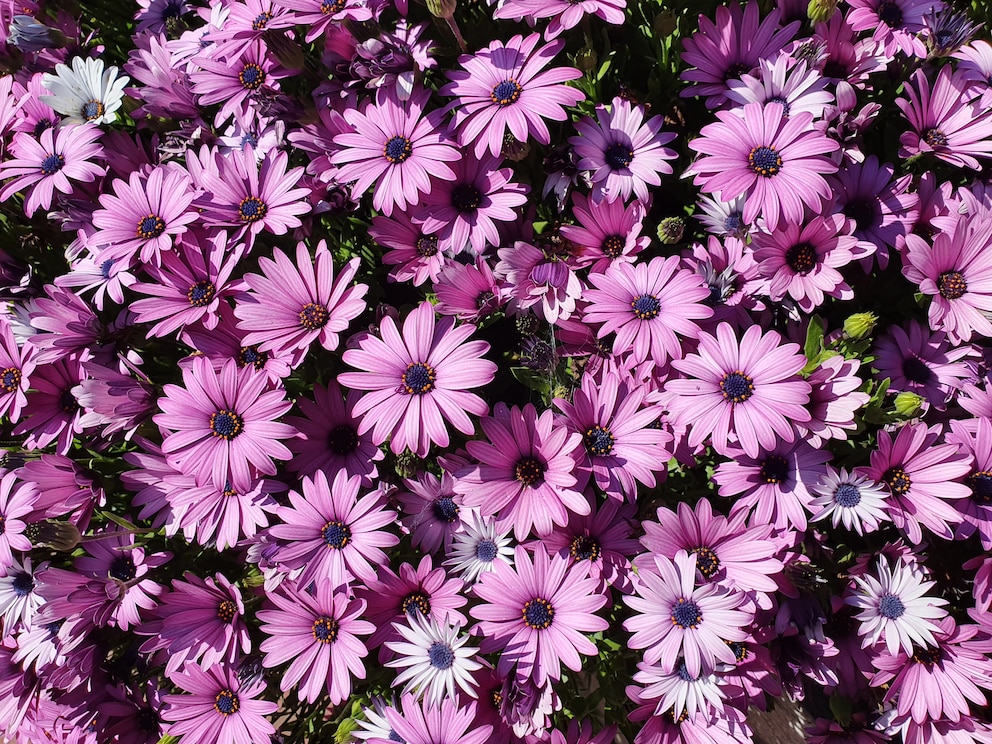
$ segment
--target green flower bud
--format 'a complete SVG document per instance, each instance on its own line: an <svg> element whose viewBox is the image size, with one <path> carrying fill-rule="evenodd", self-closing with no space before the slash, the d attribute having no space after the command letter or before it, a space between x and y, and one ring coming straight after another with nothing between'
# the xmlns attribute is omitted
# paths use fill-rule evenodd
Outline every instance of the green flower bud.
<svg viewBox="0 0 992 744"><path fill-rule="evenodd" d="M829 21L836 11L838 4L838 0L810 0L807 10L808 17L812 23L819 23Z"/></svg>
<svg viewBox="0 0 992 744"><path fill-rule="evenodd" d="M427 5L429 10L432 15L438 18L447 19L453 18L457 5L457 0L427 0Z"/></svg>
<svg viewBox="0 0 992 744"><path fill-rule="evenodd" d="M856 340L860 340L870 336L874 331L878 318L874 313L868 312L852 314L843 322L843 331L850 337Z"/></svg>
<svg viewBox="0 0 992 744"><path fill-rule="evenodd" d="M669 217L662 220L658 227L657 234L658 238L663 244L670 245L676 244L682 239L686 222L680 217Z"/></svg>
<svg viewBox="0 0 992 744"><path fill-rule="evenodd" d="M395 463L395 471L398 476L402 478L412 478L416 476L422 468L423 461L409 450L405 450L397 456Z"/></svg>
<svg viewBox="0 0 992 744"><path fill-rule="evenodd" d="M594 48L589 44L580 49L576 57L576 66L584 72L589 72L595 69L598 63L598 56Z"/></svg>
<svg viewBox="0 0 992 744"><path fill-rule="evenodd" d="M924 399L920 396L914 393L908 392L903 392L896 395L894 403L896 413L903 418L911 418L917 415L921 410Z"/></svg>

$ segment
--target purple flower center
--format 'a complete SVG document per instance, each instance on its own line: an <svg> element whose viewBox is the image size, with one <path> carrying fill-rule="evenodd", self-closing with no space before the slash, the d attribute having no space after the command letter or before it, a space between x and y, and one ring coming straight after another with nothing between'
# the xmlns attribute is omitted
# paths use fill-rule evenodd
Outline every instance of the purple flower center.
<svg viewBox="0 0 992 744"><path fill-rule="evenodd" d="M853 484L847 483L840 485L835 491L833 497L834 502L839 506L845 508L852 508L858 505L861 500L861 494L859 488Z"/></svg>
<svg viewBox="0 0 992 744"><path fill-rule="evenodd" d="M673 625L685 629L695 629L701 622L703 618L700 608L695 602L680 597L672 608L671 615L671 621Z"/></svg>
<svg viewBox="0 0 992 744"><path fill-rule="evenodd" d="M625 238L619 235L609 235L604 238L601 247L602 252L610 259L615 259L622 255L626 242Z"/></svg>
<svg viewBox="0 0 992 744"><path fill-rule="evenodd" d="M249 196L242 199L239 205L238 214L240 221L245 222L255 222L261 220L266 216L268 209L267 205L257 197Z"/></svg>
<svg viewBox="0 0 992 744"><path fill-rule="evenodd" d="M887 0L879 5L878 10L878 15L881 21L891 27L896 27L901 25L903 21L903 12L895 1Z"/></svg>
<svg viewBox="0 0 992 744"><path fill-rule="evenodd" d="M920 385L925 385L932 379L933 375L932 371L922 360L915 356L909 356L903 360L902 367L904 376L910 381Z"/></svg>
<svg viewBox="0 0 992 744"><path fill-rule="evenodd" d="M983 470L975 472L968 477L968 482L973 492L973 499L982 504L988 505L992 504L992 472Z"/></svg>
<svg viewBox="0 0 992 744"><path fill-rule="evenodd" d="M522 615L525 625L533 629L540 630L544 630L551 626L555 613L554 609L550 602L542 598L535 598L526 602L522 610Z"/></svg>
<svg viewBox="0 0 992 744"><path fill-rule="evenodd" d="M879 598L878 607L878 611L883 617L894 620L902 616L906 610L904 603L895 595L891 593L885 593Z"/></svg>
<svg viewBox="0 0 992 744"><path fill-rule="evenodd" d="M0 387L4 392L11 393L19 389L21 378L21 372L18 368L12 367L7 367L0 374Z"/></svg>
<svg viewBox="0 0 992 744"><path fill-rule="evenodd" d="M402 376L402 383L403 391L407 394L414 394L419 395L427 393L434 389L434 385L437 376L434 368L427 364L418 362L416 363L410 363Z"/></svg>
<svg viewBox="0 0 992 744"><path fill-rule="evenodd" d="M768 99L765 103L775 103L780 104L783 108L783 116L788 117L790 113L790 105L784 97L780 96L776 96Z"/></svg>
<svg viewBox="0 0 992 744"><path fill-rule="evenodd" d="M760 476L763 481L768 484L775 484L780 483L786 480L789 474L788 462L782 457L778 455L770 455L762 462L760 470Z"/></svg>
<svg viewBox="0 0 992 744"><path fill-rule="evenodd" d="M846 217L854 221L858 230L865 230L875 224L877 212L875 203L865 199L855 199L847 203L843 208L843 212Z"/></svg>
<svg viewBox="0 0 992 744"><path fill-rule="evenodd" d="M84 103L80 111L82 118L89 122L99 118L104 115L105 111L104 104L100 101L92 99Z"/></svg>
<svg viewBox="0 0 992 744"><path fill-rule="evenodd" d="M781 170L783 163L782 159L778 151L772 147L764 146L760 146L751 149L748 156L748 162L750 167L755 173L764 177L771 177L777 174Z"/></svg>
<svg viewBox="0 0 992 744"><path fill-rule="evenodd" d="M476 544L476 556L479 561L486 563L490 563L494 561L498 552L497 546L494 540L490 538L483 538Z"/></svg>
<svg viewBox="0 0 992 744"><path fill-rule="evenodd" d="M339 425L330 432L328 438L328 445L332 452L340 456L348 455L356 450L359 442L359 439L355 428L349 425Z"/></svg>
<svg viewBox="0 0 992 744"><path fill-rule="evenodd" d="M19 572L14 577L12 583L13 592L16 596L23 597L31 593L35 587L35 583L31 574L26 572Z"/></svg>
<svg viewBox="0 0 992 744"><path fill-rule="evenodd" d="M610 455L613 451L615 439L610 430L599 425L595 426L586 430L584 437L584 443L587 449L592 455L605 457Z"/></svg>
<svg viewBox="0 0 992 744"><path fill-rule="evenodd" d="M815 268L818 262L818 257L815 248L808 243L802 243L788 249L785 254L785 262L790 269L797 274L802 275L806 275Z"/></svg>
<svg viewBox="0 0 992 744"><path fill-rule="evenodd" d="M407 744L405 740L394 730L390 729L388 739L399 744Z"/></svg>
<svg viewBox="0 0 992 744"><path fill-rule="evenodd" d="M727 233L737 233L743 228L743 218L741 213L735 213L737 212L728 214L724 221L724 228Z"/></svg>
<svg viewBox="0 0 992 744"><path fill-rule="evenodd" d="M238 354L238 362L241 367L251 366L258 371L263 368L268 358L268 354L264 352L259 351L256 345L240 347Z"/></svg>
<svg viewBox="0 0 992 744"><path fill-rule="evenodd" d="M298 315L299 321L301 326L308 331L315 331L324 327L329 322L329 311L325 306L317 303L309 302L304 305Z"/></svg>
<svg viewBox="0 0 992 744"><path fill-rule="evenodd" d="M144 239L150 239L157 238L165 232L166 226L164 221L159 217L153 214L149 214L139 220L136 229L136 237Z"/></svg>
<svg viewBox="0 0 992 744"><path fill-rule="evenodd" d="M500 106L506 106L514 103L519 99L523 89L515 79L510 78L501 82L494 86L491 92L491 98L492 102Z"/></svg>
<svg viewBox="0 0 992 744"><path fill-rule="evenodd" d="M910 477L902 466L894 466L887 469L882 475L882 481L887 484L893 494L900 495L907 493L910 489L912 482Z"/></svg>
<svg viewBox="0 0 992 744"><path fill-rule="evenodd" d="M430 665L437 669L444 670L450 669L454 665L455 655L450 645L435 640L428 650L428 656Z"/></svg>
<svg viewBox="0 0 992 744"><path fill-rule="evenodd" d="M136 718L139 729L147 733L158 734L160 731L160 719L157 712L149 708L143 708L138 713Z"/></svg>
<svg viewBox="0 0 992 744"><path fill-rule="evenodd" d="M495 294L489 290L483 290L476 298L476 308L481 311L489 307L489 305L495 301Z"/></svg>
<svg viewBox="0 0 992 744"><path fill-rule="evenodd" d="M570 554L576 561L587 560L593 561L599 558L601 553L601 546L597 539L591 536L585 535L580 535L573 538L570 545Z"/></svg>
<svg viewBox="0 0 992 744"><path fill-rule="evenodd" d="M322 539L327 546L332 549L343 549L351 540L352 534L349 526L340 520L330 520L320 529L320 534Z"/></svg>
<svg viewBox="0 0 992 744"><path fill-rule="evenodd" d="M266 75L262 68L258 64L252 63L247 63L239 73L238 78L244 88L251 90L255 90L259 88L264 84Z"/></svg>
<svg viewBox="0 0 992 744"><path fill-rule="evenodd" d="M105 280L110 279L110 270L112 267L114 262L113 259L108 259L101 263L100 270L101 277Z"/></svg>
<svg viewBox="0 0 992 744"><path fill-rule="evenodd" d="M930 668L942 660L942 652L940 648L935 648L917 649L913 655L912 660L917 663L922 664Z"/></svg>
<svg viewBox="0 0 992 744"><path fill-rule="evenodd" d="M724 80L734 80L739 78L743 75L750 72L753 69L752 66L741 62L736 62L728 67L724 74Z"/></svg>
<svg viewBox="0 0 992 744"><path fill-rule="evenodd" d="M712 578L718 571L720 567L720 561L715 551L707 547L699 547L689 551L690 554L695 554L696 558L696 568L707 578Z"/></svg>
<svg viewBox="0 0 992 744"><path fill-rule="evenodd" d="M967 283L962 274L957 271L949 271L939 275L937 282L938 291L941 296L948 300L952 300L960 298L966 294L968 287Z"/></svg>
<svg viewBox="0 0 992 744"><path fill-rule="evenodd" d="M401 611L405 614L411 616L418 611L422 617L428 617L431 612L431 603L429 597L422 592L417 591L412 593L403 599L400 606Z"/></svg>
<svg viewBox="0 0 992 744"><path fill-rule="evenodd" d="M336 619L326 616L322 616L314 620L312 627L312 638L322 644L328 644L332 643L336 640L340 627L339 623Z"/></svg>
<svg viewBox="0 0 992 744"><path fill-rule="evenodd" d="M41 164L41 173L45 176L50 176L61 170L65 164L65 160L63 156L59 154L48 154L43 160Z"/></svg>
<svg viewBox="0 0 992 744"><path fill-rule="evenodd" d="M945 133L938 129L934 128L927 128L921 135L922 139L932 148L943 147L949 146L948 138Z"/></svg>
<svg viewBox="0 0 992 744"><path fill-rule="evenodd" d="M408 159L412 153L412 143L408 138L401 136L394 136L385 143L383 151L383 156L391 163L396 164L401 163Z"/></svg>
<svg viewBox="0 0 992 744"><path fill-rule="evenodd" d="M426 258L436 255L438 251L438 238L435 236L420 236L415 243L415 250L418 256Z"/></svg>
<svg viewBox="0 0 992 744"><path fill-rule="evenodd" d="M725 374L720 382L720 388L724 399L734 403L742 403L751 397L754 392L754 387L752 378L738 370L731 373Z"/></svg>
<svg viewBox="0 0 992 744"><path fill-rule="evenodd" d="M67 388L60 394L59 401L60 408L65 413L72 413L79 410L79 405L74 395L72 394L71 389Z"/></svg>
<svg viewBox="0 0 992 744"><path fill-rule="evenodd" d="M535 486L542 482L545 469L545 465L540 461L533 457L524 457L517 462L515 466L515 474L516 480L526 486Z"/></svg>
<svg viewBox="0 0 992 744"><path fill-rule="evenodd" d="M676 670L676 673L680 680L684 682L691 682L696 679L690 675L688 671L686 663L682 660Z"/></svg>
<svg viewBox="0 0 992 744"><path fill-rule="evenodd" d="M236 603L230 600L225 600L219 603L217 611L217 617L224 623L231 624L238 615L238 611Z"/></svg>
<svg viewBox="0 0 992 744"><path fill-rule="evenodd" d="M459 509L451 496L446 496L435 499L433 503L433 511L435 518L439 521L449 523L453 523L458 519Z"/></svg>
<svg viewBox="0 0 992 744"><path fill-rule="evenodd" d="M210 415L209 426L214 436L221 438L228 441L232 440L240 434L244 428L244 421L242 417L234 412L226 409L222 409Z"/></svg>
<svg viewBox="0 0 992 744"><path fill-rule="evenodd" d="M210 304L214 297L216 292L214 285L210 282L205 280L196 283L190 287L187 293L188 300L191 306L198 307L204 307Z"/></svg>
<svg viewBox="0 0 992 744"><path fill-rule="evenodd" d="M452 205L460 212L468 212L478 209L481 204L482 196L480 191L472 184L461 183L454 187L451 194Z"/></svg>
<svg viewBox="0 0 992 744"><path fill-rule="evenodd" d="M605 162L614 170L619 170L626 169L631 163L634 157L634 151L628 143L616 142L605 149L604 154Z"/></svg>
<svg viewBox="0 0 992 744"><path fill-rule="evenodd" d="M326 0L320 4L320 9L321 13L326 15L338 13L346 6L346 0L333 0L333 2L327 2Z"/></svg>
<svg viewBox="0 0 992 744"><path fill-rule="evenodd" d="M33 134L35 138L39 138L42 133L48 129L56 126L56 122L50 119L43 118L38 120L33 128Z"/></svg>
<svg viewBox="0 0 992 744"><path fill-rule="evenodd" d="M642 294L631 301L631 306L635 317L641 320L649 320L657 317L660 311L660 302L656 296L648 294Z"/></svg>
<svg viewBox="0 0 992 744"><path fill-rule="evenodd" d="M135 578L136 574L136 566L131 556L127 555L119 555L113 562L109 570L109 576L123 582L128 582Z"/></svg>
<svg viewBox="0 0 992 744"><path fill-rule="evenodd" d="M263 11L252 21L252 29L257 31L265 29L268 22L273 16L272 12Z"/></svg>
<svg viewBox="0 0 992 744"><path fill-rule="evenodd" d="M728 645L733 652L737 661L742 662L748 658L749 652L745 645L739 642L728 642Z"/></svg>
<svg viewBox="0 0 992 744"><path fill-rule="evenodd" d="M228 689L220 691L216 696L214 706L215 710L225 716L229 716L238 712L240 705L239 697L236 693Z"/></svg>

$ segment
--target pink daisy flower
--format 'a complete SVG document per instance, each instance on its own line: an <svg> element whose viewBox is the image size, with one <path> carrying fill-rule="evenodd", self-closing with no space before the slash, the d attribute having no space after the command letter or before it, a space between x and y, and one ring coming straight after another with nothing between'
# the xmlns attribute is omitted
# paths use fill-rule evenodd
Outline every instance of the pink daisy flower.
<svg viewBox="0 0 992 744"><path fill-rule="evenodd" d="M26 395L27 401L23 409L24 418L13 429L14 436L25 434L24 447L28 449L41 449L56 441L56 453L63 455L68 453L76 435L83 431L79 421L83 413L72 390L78 386L85 375L81 364L74 360L62 359L36 367L30 379L31 391Z"/></svg>
<svg viewBox="0 0 992 744"><path fill-rule="evenodd" d="M575 672L583 666L579 654L597 655L597 648L582 634L606 630L610 623L594 614L606 604L607 597L597 591L597 581L558 555L549 555L542 545L533 552L533 559L521 545L515 549L514 568L499 562L494 571L484 574L473 590L483 603L470 610L484 636L483 651L501 649L497 670L499 674L508 674L515 669L518 678L529 678L538 686L560 679L562 664Z"/></svg>
<svg viewBox="0 0 992 744"><path fill-rule="evenodd" d="M596 204L583 194L575 193L572 198L572 211L579 225L562 225L559 230L562 236L576 245L575 256L575 265L579 268L589 267L591 272L603 274L613 262L635 262L634 257L649 245L650 239L646 236L641 235L642 221L645 215L644 205L636 200L625 206L622 200Z"/></svg>
<svg viewBox="0 0 992 744"><path fill-rule="evenodd" d="M466 265L456 262L450 262L441 273L435 284L438 302L435 309L439 314L454 316L463 321L477 322L488 317L498 309L503 303L501 283L496 280L492 268L485 258L480 256L471 264Z"/></svg>
<svg viewBox="0 0 992 744"><path fill-rule="evenodd" d="M252 291L235 305L239 329L245 332L242 343L247 346L257 346L260 351L277 353L304 352L315 341L331 352L339 346L339 333L346 330L350 322L365 310L364 296L368 289L366 284L351 285L361 263L357 257L352 259L334 276L333 257L322 239L317 245L312 258L304 241L297 244L295 262L282 251L274 250L273 259L259 258L260 274L247 274L245 280Z"/></svg>
<svg viewBox="0 0 992 744"><path fill-rule="evenodd" d="M860 361L847 359L840 354L825 360L806 378L811 387L810 402L807 408L811 416L810 420L798 426L799 431L805 433L806 440L815 447L832 438L846 440L848 431L856 430L855 412L867 403L870 397L867 393L857 391L865 383L857 374L860 368Z"/></svg>
<svg viewBox="0 0 992 744"><path fill-rule="evenodd" d="M16 338L9 322L0 318L0 416L9 416L11 422L17 422L27 401L26 391L31 387L30 378L36 364L34 360L34 346L26 343L23 349L19 348Z"/></svg>
<svg viewBox="0 0 992 744"><path fill-rule="evenodd" d="M597 337L601 339L615 333L612 347L614 355L630 351L634 362L650 361L660 366L683 355L680 338L693 339L700 333L699 327L694 321L709 318L714 311L703 302L711 295L699 276L682 267L678 256L657 257L647 262L613 264L605 274L589 274L589 281L595 289L586 290L584 297L589 303L583 318L585 323L598 326Z"/></svg>
<svg viewBox="0 0 992 744"><path fill-rule="evenodd" d="M568 117L564 107L574 106L586 98L583 92L562 83L582 77L581 71L571 67L557 66L544 70L564 47L564 41L553 42L537 48L541 35L534 33L525 38L517 34L507 42L495 41L475 55L463 55L458 60L463 70L450 70L446 76L452 81L439 90L441 95L458 97L456 103L452 106L454 119L462 145L467 148L474 144L474 155L481 159L487 150L493 157L502 154L508 131L518 142L525 143L531 135L542 145L551 143L551 135L544 120L565 121Z"/></svg>
<svg viewBox="0 0 992 744"><path fill-rule="evenodd" d="M433 307L425 301L412 311L404 321L401 335L393 318L385 317L380 325L380 338L368 334L358 340L358 348L345 350L343 357L345 362L361 371L340 374L337 381L345 387L370 391L355 405L354 415L363 417L357 433L373 432L373 442L380 445L389 437L391 450L397 454L408 448L418 456L425 457L432 443L444 447L450 442L446 421L462 433L472 435L475 427L468 414L479 416L487 413L489 407L480 397L466 390L487 385L494 377L497 365L480 357L490 348L485 341L466 341L476 328L470 324L454 327L454 318L446 317L436 322Z"/></svg>
<svg viewBox="0 0 992 744"><path fill-rule="evenodd" d="M332 162L339 167L335 179L342 183L355 182L352 187L356 198L374 184L373 207L389 217L396 209L403 210L418 203L422 195L432 191L432 178L449 182L456 174L444 163L459 160L461 156L443 130L443 112L439 110L425 115L424 110L430 96L429 91L421 90L405 101L399 101L391 90L380 89L374 105L368 105L360 112L354 109L346 109L343 115L354 131L337 135L333 141L341 148L332 156Z"/></svg>
<svg viewBox="0 0 992 744"><path fill-rule="evenodd" d="M927 14L943 8L943 3L938 0L850 0L850 10L845 17L854 32L873 31L872 38L880 47L883 54L892 58L899 50L908 56L927 57L927 48L919 34L926 28L925 19Z"/></svg>
<svg viewBox="0 0 992 744"><path fill-rule="evenodd" d="M293 454L279 440L293 437L296 432L292 426L275 421L292 406L281 389L266 391L268 384L266 376L248 368L239 369L233 360L227 362L218 373L206 358L195 358L191 367L183 369L183 387L167 384L158 403L163 412L153 417L155 423L169 432L163 438L162 448L170 465L194 477L198 485L211 484L225 490L230 486L239 491L250 490L254 477L251 467L266 475L274 475L277 469L272 459L289 460Z"/></svg>
<svg viewBox="0 0 992 744"><path fill-rule="evenodd" d="M363 0L279 0L279 5L294 12L296 24L304 26L307 30L305 39L308 43L325 35L330 27L336 27L344 21L364 22L372 19L372 13L367 2Z"/></svg>
<svg viewBox="0 0 992 744"><path fill-rule="evenodd" d="M875 345L876 360L873 364L878 371L875 379L890 381L888 390L895 393L910 392L919 394L929 405L943 411L952 396L972 374L967 358L974 355L974 350L967 346L951 347L944 332L931 333L925 326L914 320L907 325L906 329L893 324Z"/></svg>
<svg viewBox="0 0 992 744"><path fill-rule="evenodd" d="M728 453L732 435L747 455L757 457L761 449L771 450L781 440L791 443L797 436L793 425L811 420L805 405L809 402L810 385L797 374L807 365L796 343L781 344L781 336L775 331L764 333L759 325L750 326L739 341L729 324L721 323L716 330L716 335L703 334L699 337L697 352L671 364L686 377L668 381L665 388L665 402L676 424L689 426L688 445L695 448L709 436L713 446L720 454Z"/></svg>
<svg viewBox="0 0 992 744"><path fill-rule="evenodd" d="M837 171L837 165L826 156L838 149L839 144L811 127L812 116L804 112L786 118L782 104L771 102L766 104L746 104L741 111L721 111L716 114L719 120L702 128L700 136L689 143L689 147L700 154L689 170L695 176L694 183L707 192L719 192L724 201L745 195L744 221L752 225L759 215L764 218L767 229L774 230L781 220L797 224L803 223L806 207L818 213L823 202L832 198L832 192L823 175Z"/></svg>
<svg viewBox="0 0 992 744"><path fill-rule="evenodd" d="M166 498L175 515L178 526L191 539L202 545L209 545L220 551L237 546L241 540L251 538L270 524L270 514L276 511L277 503L272 493L285 490L285 486L277 481L264 478L257 479L249 489L239 490L228 484L221 488L209 482L199 487L182 476L168 478L170 489Z"/></svg>
<svg viewBox="0 0 992 744"><path fill-rule="evenodd" d="M289 75L290 71L277 64L262 40L251 41L241 52L228 58L214 58L201 54L196 57L197 70L190 73L192 91L198 98L198 103L202 106L221 103L213 121L214 127L219 127L234 117L241 124L249 123L255 114L256 99L266 92L278 89L278 80Z"/></svg>
<svg viewBox="0 0 992 744"><path fill-rule="evenodd" d="M380 216L374 217L368 233L377 243L389 249L382 257L383 264L394 267L390 271L388 280L396 282L411 282L416 287L428 282L436 282L441 272L449 263L440 249L437 235L428 235L405 213L397 212L391 218Z"/></svg>
<svg viewBox="0 0 992 744"><path fill-rule="evenodd" d="M260 737L274 735L275 729L266 717L280 708L277 703L258 699L265 689L264 680L242 682L233 668L216 665L205 669L191 664L183 673L175 676L172 681L179 689L188 694L176 694L163 696L167 706L160 715L168 722L167 731L172 736L187 736L194 741L213 742L217 744L251 744Z"/></svg>
<svg viewBox="0 0 992 744"><path fill-rule="evenodd" d="M674 171L668 161L677 159L677 152L663 146L675 139L676 134L662 131L664 117L655 116L645 120L645 109L621 98L613 98L611 112L601 105L596 107L597 120L585 117L574 125L579 135L568 139L579 159L576 166L579 170L589 171L593 187L592 198L594 202L622 200L627 201L633 193L643 203L649 202L648 186L660 186L660 174L670 174Z"/></svg>
<svg viewBox="0 0 992 744"><path fill-rule="evenodd" d="M19 482L15 472L7 472L0 479L0 552L0 571L5 572L15 564L12 550L28 552L33 548L31 542L24 533L27 526L23 518L32 513L37 497L37 493L33 484Z"/></svg>
<svg viewBox="0 0 992 744"><path fill-rule="evenodd" d="M481 424L488 441L475 440L467 443L467 451L479 463L456 472L455 491L463 496L465 506L479 508L484 516L497 515L496 528L502 531L512 525L518 541L524 539L533 527L539 535L549 534L556 526L565 526L569 513L588 514L590 509L575 475L580 435L563 426L555 426L555 413L547 409L539 415L533 405L509 408L502 402L496 404L492 416L482 419Z"/></svg>
<svg viewBox="0 0 992 744"><path fill-rule="evenodd" d="M392 729L388 737L372 737L365 740L370 744L391 744L396 740L391 733L407 744L486 744L493 729L492 724L476 724L476 703L472 702L461 708L453 698L447 698L437 706L432 706L425 702L419 703L414 695L403 695L401 699L402 712L395 707L387 707L384 712L385 722Z"/></svg>
<svg viewBox="0 0 992 744"><path fill-rule="evenodd" d="M319 582L313 595L290 584L283 583L278 590L267 595L268 600L277 608L263 610L257 613L262 632L268 636L259 649L266 654L262 665L268 669L292 661L281 677L280 688L284 693L296 687L299 698L312 704L325 690L329 695L331 704L336 706L349 698L353 679L365 679L365 669L362 659L369 653L358 635L369 635L376 627L362 618L366 605L364 600L351 598L345 593L336 593L332 584Z"/></svg>
<svg viewBox="0 0 992 744"><path fill-rule="evenodd" d="M553 325L560 319L568 319L575 311L577 301L582 294L583 285L575 271L556 255L548 256L540 249L524 241L515 241L511 247L500 248L497 253L500 259L494 269L494 276L503 281L504 296L508 299L508 313L523 316L532 307L535 313Z"/></svg>
<svg viewBox="0 0 992 744"><path fill-rule="evenodd" d="M577 0L564 5L548 3L543 0L506 0L496 8L492 17L496 19L526 20L530 21L547 18L550 20L544 32L545 38L550 41L579 24L586 15L594 15L610 25L622 25L625 19L626 0Z"/></svg>

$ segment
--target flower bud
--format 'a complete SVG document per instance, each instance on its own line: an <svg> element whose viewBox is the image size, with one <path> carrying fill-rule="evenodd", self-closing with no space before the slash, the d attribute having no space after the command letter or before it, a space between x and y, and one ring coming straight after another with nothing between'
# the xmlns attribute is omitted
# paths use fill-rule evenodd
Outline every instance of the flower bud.
<svg viewBox="0 0 992 744"><path fill-rule="evenodd" d="M920 413L924 400L921 396L911 392L902 392L895 396L894 404L897 415L903 418L912 418Z"/></svg>
<svg viewBox="0 0 992 744"><path fill-rule="evenodd" d="M395 471L398 476L402 478L413 478L420 472L423 461L408 449L396 456L395 467Z"/></svg>
<svg viewBox="0 0 992 744"><path fill-rule="evenodd" d="M829 21L836 11L838 4L838 0L810 0L807 10L808 17L812 23L820 23Z"/></svg>
<svg viewBox="0 0 992 744"><path fill-rule="evenodd" d="M430 12L433 16L447 20L453 18L457 5L457 0L427 0L427 5Z"/></svg>
<svg viewBox="0 0 992 744"><path fill-rule="evenodd" d="M844 332L853 339L858 340L864 339L872 334L875 328L877 321L877 317L874 313L868 312L854 314L845 319L843 326Z"/></svg>
<svg viewBox="0 0 992 744"><path fill-rule="evenodd" d="M669 217L663 219L659 225L657 232L657 237L663 244L670 245L676 244L682 239L686 222L680 217Z"/></svg>
<svg viewBox="0 0 992 744"><path fill-rule="evenodd" d="M598 56L594 48L589 44L580 49L576 57L576 66L584 72L588 72L592 71L596 68L598 61Z"/></svg>

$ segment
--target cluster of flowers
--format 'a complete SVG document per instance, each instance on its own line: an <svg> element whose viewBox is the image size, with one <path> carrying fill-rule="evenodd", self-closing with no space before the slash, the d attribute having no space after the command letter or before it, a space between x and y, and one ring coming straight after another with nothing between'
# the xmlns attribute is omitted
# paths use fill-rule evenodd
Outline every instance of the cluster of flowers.
<svg viewBox="0 0 992 744"><path fill-rule="evenodd" d="M634 24L648 7L619 0L501 0L493 5L397 0L140 0L137 17L117 20L127 47L113 63L112 19L87 37L71 12L25 0L0 5L0 123L4 306L0 315L0 412L6 452L0 472L0 733L15 742L238 744L315 741L426 744L729 744L752 740L752 714L787 696L806 704L814 744L992 742L987 707L992 681L992 189L976 176L992 153L992 48L967 17L935 0L782 0L764 16L755 0ZM630 60L608 43L627 35ZM644 80L656 95L638 94L628 80Z"/></svg>

